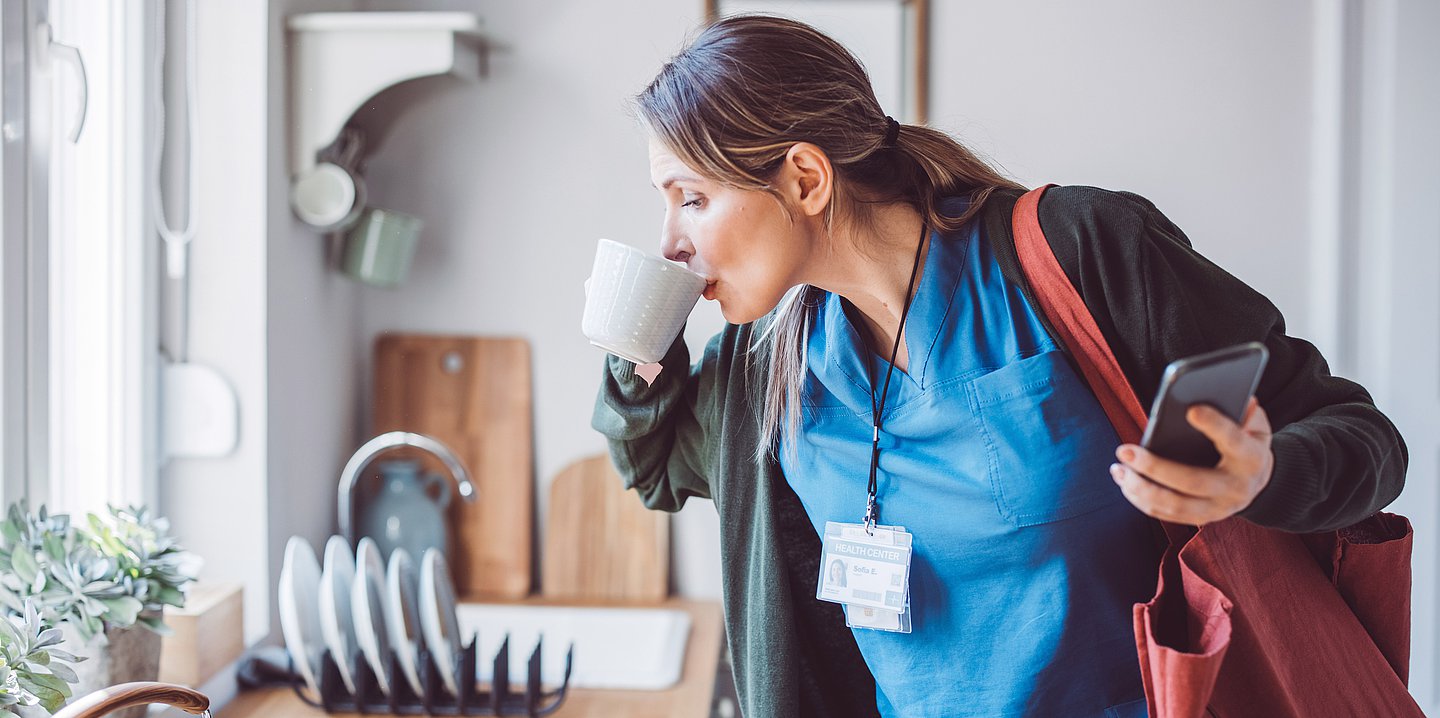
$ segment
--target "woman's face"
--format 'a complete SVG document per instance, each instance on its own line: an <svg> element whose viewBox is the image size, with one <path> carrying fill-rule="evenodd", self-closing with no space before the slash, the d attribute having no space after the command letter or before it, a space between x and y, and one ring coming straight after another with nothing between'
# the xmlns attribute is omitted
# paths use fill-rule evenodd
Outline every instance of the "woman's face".
<svg viewBox="0 0 1440 718"><path fill-rule="evenodd" d="M832 563L830 566L830 579L833 581L839 581L843 575L843 568L841 564L837 563Z"/></svg>
<svg viewBox="0 0 1440 718"><path fill-rule="evenodd" d="M764 192L735 189L706 178L689 167L659 141L650 140L651 183L659 190L666 206L661 236L662 253L669 259L682 262L709 281L703 297L719 302L726 321L738 324L754 321L774 309L787 290L803 281L799 276L813 242L813 234L803 222L794 223L773 196Z"/></svg>

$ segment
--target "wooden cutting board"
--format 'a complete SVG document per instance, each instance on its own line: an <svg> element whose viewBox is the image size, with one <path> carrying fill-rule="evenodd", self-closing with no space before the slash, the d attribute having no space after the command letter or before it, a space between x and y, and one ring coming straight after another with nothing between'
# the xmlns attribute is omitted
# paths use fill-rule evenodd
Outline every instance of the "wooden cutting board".
<svg viewBox="0 0 1440 718"><path fill-rule="evenodd" d="M626 490L606 454L580 460L564 469L551 483L542 562L542 594L548 598L604 601L659 602L668 594L669 514L645 508L634 491Z"/></svg>
<svg viewBox="0 0 1440 718"><path fill-rule="evenodd" d="M449 508L450 554L447 558L459 594L464 597L521 598L530 593L534 505L531 378L530 350L525 339L457 336L385 334L375 340L374 433L401 430L429 435L448 446L465 466L477 491L476 502L465 502L456 494ZM398 449L384 458L412 457L422 459L426 471L446 473L442 463L425 453Z"/></svg>

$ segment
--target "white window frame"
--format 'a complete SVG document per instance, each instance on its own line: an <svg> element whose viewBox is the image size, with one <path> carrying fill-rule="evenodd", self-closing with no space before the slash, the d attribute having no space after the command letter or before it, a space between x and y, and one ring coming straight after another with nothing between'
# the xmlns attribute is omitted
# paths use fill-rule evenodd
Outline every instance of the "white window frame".
<svg viewBox="0 0 1440 718"><path fill-rule="evenodd" d="M157 470L156 250L147 203L154 184L147 148L147 110L154 86L146 51L150 3L121 0L26 0L5 4L4 28L7 53L16 42L24 46L21 68L7 55L5 112L12 139L4 142L4 250L0 260L0 311L4 312L2 383L4 415L0 453L6 502L25 496L31 505L74 514L104 510L106 504L154 503ZM77 47L85 68L66 61L59 44ZM69 137L84 102L83 134L73 144ZM23 92L10 92L11 76L23 77Z"/></svg>
<svg viewBox="0 0 1440 718"><path fill-rule="evenodd" d="M6 503L27 497L29 488L46 475L48 408L46 358L48 315L46 296L46 188L43 142L45 120L43 88L30 77L35 53L33 19L41 0L0 3L0 51L3 55L0 84L0 315L0 418L0 490Z"/></svg>
<svg viewBox="0 0 1440 718"><path fill-rule="evenodd" d="M88 95L84 132L76 144L67 137L74 117L75 77L59 63L52 63L52 80L57 88L52 125L50 223L51 393L50 475L46 499L56 509L74 513L103 512L107 504L154 503L156 456L156 255L148 201L154 184L149 152L147 112L155 83L145 47L150 4L128 0L49 0L54 40L79 48L84 58Z"/></svg>

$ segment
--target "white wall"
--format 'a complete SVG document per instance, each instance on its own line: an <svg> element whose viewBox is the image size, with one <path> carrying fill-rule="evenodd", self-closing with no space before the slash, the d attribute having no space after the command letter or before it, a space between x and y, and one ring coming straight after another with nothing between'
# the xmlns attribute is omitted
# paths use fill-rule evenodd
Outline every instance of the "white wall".
<svg viewBox="0 0 1440 718"><path fill-rule="evenodd" d="M236 452L225 458L177 460L160 473L160 508L185 546L206 560L201 580L241 582L245 587L246 637L252 642L278 631L274 591L288 537L301 534L319 551L335 527L335 489L341 467L356 445L358 367L352 358L359 331L354 287L326 267L324 240L303 228L288 208L287 128L283 20L291 12L353 9L350 0L251 0L247 2L201 3L197 19L200 194L191 262L190 358L218 368L239 396L240 434Z"/></svg>
<svg viewBox="0 0 1440 718"><path fill-rule="evenodd" d="M1201 252L1265 293L1286 313L1293 331L1304 335L1308 320L1306 284L1312 3L1302 0L1257 3L1235 0L1194 3L1150 3L1127 0L967 3L939 0L934 3L932 123L957 134L975 149L991 157L1028 187L1044 183L1081 184L1133 191L1146 196L1182 228ZM1275 271L1290 264L1298 271Z"/></svg>
<svg viewBox="0 0 1440 718"><path fill-rule="evenodd" d="M168 517L182 544L205 559L202 580L239 582L246 586L245 609L247 637L252 640L269 632L266 471L267 431L265 215L266 92L265 7L254 3L209 4L197 17L198 71L197 111L201 122L196 148L199 166L204 168L194 209L196 233L190 254L190 359L216 368L237 391L240 409L239 442L235 453L223 459L176 459L161 470L158 490L160 512ZM171 48L181 48L182 33L171 32Z"/></svg>
<svg viewBox="0 0 1440 718"><path fill-rule="evenodd" d="M626 113L626 101L644 86L700 19L701 2L604 3L557 0L537 5L490 2L426 3L425 8L476 10L497 45L488 77L476 84L409 100L367 170L373 204L420 215L426 224L409 285L397 291L361 290L363 335L392 330L523 335L533 342L535 367L536 457L541 517L549 479L570 461L605 448L588 424L601 358L578 333L582 280L588 275L595 237L608 237L654 249L662 205L649 184L644 139ZM958 135L1029 185L1045 182L1091 184L1146 194L1181 225L1201 250L1275 299L1301 334L1307 322L1306 246L1310 6L1298 0L1258 5L1238 0L1182 6L1128 2L962 3L936 0L933 11L932 123ZM708 503L683 511L676 525L677 587L690 595L718 596L718 526ZM718 312L703 306L688 332L696 345L721 325ZM371 1L366 9L395 9L401 5ZM1299 263L1294 271L1266 271L1287 262Z"/></svg>
<svg viewBox="0 0 1440 718"><path fill-rule="evenodd" d="M293 535L304 536L320 554L327 538L337 531L336 489L342 467L361 442L354 419L359 411L360 369L354 361L359 311L355 286L330 268L326 239L295 218L289 207L289 109L285 55L285 18L293 13L354 10L355 0L270 0L268 21L268 68L266 169L267 333L265 338L269 399L267 409L268 534L271 586L278 577L286 541ZM271 616L272 629L278 628L278 618Z"/></svg>
<svg viewBox="0 0 1440 718"><path fill-rule="evenodd" d="M583 289L597 237L609 237L644 246L653 245L658 231L660 202L650 187L645 142L627 114L626 99L638 92L701 16L701 4L656 0L621 4L568 1L543 4L494 2L426 3L428 9L467 9L481 15L484 32L498 46L490 57L488 78L428 95L399 90L394 102L405 108L366 170L371 204L417 215L426 222L408 284L399 290L361 289L361 329L366 338L391 330L511 335L528 339L533 350L537 515L543 522L550 478L575 459L605 451L603 439L588 426L603 357L578 331ZM674 527L677 582L682 593L719 596L718 522L709 502L695 502L681 513ZM702 335L720 327L718 312L694 323ZM371 3L367 9L414 8L417 3ZM368 375L371 340L361 345Z"/></svg>
<svg viewBox="0 0 1440 718"><path fill-rule="evenodd" d="M1414 527L1411 689L1432 716L1440 709L1440 652L1437 640L1440 623L1437 527L1440 492L1434 478L1440 474L1440 359L1440 288L1434 280L1440 269L1440 205L1434 200L1440 184L1440 140L1433 129L1440 125L1440 87L1433 70L1440 65L1440 47L1433 40L1440 27L1440 6L1431 0L1364 3L1361 22L1365 52L1360 66L1359 161L1357 232L1353 241L1342 243L1342 256L1349 258L1344 275L1358 286L1352 312L1359 320L1352 329L1359 376L1406 438L1409 456L1407 489L1389 510L1409 517Z"/></svg>

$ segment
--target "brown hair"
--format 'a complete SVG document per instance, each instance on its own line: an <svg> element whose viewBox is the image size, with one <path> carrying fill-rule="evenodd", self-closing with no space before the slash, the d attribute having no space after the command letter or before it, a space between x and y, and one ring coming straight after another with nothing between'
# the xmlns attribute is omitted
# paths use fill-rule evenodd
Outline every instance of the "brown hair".
<svg viewBox="0 0 1440 718"><path fill-rule="evenodd" d="M901 125L892 145L885 142L890 120L879 105L863 65L844 46L814 28L795 20L765 15L735 15L707 25L687 47L669 61L637 99L640 118L651 134L690 168L728 186L782 196L769 184L795 142L812 142L826 153L835 171L834 191L825 222L832 227L836 217L861 226L873 223L868 204L904 202L915 208L934 230L955 231L973 217L996 188L1020 188L946 133L920 125ZM769 328L758 336L757 346L770 338L771 363L757 459L763 459L778 446L782 430L797 431L800 419L800 394L806 371L805 351L813 307L819 300L821 290L804 284L789 291L779 304ZM961 216L947 216L940 211L941 199L951 196L968 197L969 205Z"/></svg>

